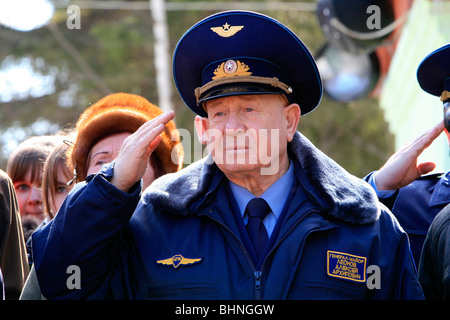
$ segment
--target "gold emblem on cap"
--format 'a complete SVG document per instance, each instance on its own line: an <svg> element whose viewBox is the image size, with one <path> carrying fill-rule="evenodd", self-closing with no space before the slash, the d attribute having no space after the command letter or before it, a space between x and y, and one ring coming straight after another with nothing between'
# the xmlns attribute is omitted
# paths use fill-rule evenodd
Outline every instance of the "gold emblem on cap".
<svg viewBox="0 0 450 320"><path fill-rule="evenodd" d="M230 37L234 35L242 29L245 27L243 26L231 26L227 23L226 22L223 26L219 27L212 27L211 30L217 34L222 37Z"/></svg>
<svg viewBox="0 0 450 320"><path fill-rule="evenodd" d="M229 75L233 75L237 70L237 64L235 60L230 60L226 61L223 67L223 71L227 74Z"/></svg>
<svg viewBox="0 0 450 320"><path fill-rule="evenodd" d="M211 78L214 80L226 77L237 76L248 76L252 74L249 70L250 69L247 65L243 63L238 60L237 61L233 60L227 60L226 62L222 62L215 70L214 72L213 72L215 76Z"/></svg>

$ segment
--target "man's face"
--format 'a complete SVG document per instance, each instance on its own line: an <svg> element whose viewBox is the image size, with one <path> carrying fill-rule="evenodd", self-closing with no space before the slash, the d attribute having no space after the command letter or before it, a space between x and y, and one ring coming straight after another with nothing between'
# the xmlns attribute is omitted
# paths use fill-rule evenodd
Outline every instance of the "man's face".
<svg viewBox="0 0 450 320"><path fill-rule="evenodd" d="M300 115L300 108L295 104L289 106L284 96L276 94L265 94L261 95L239 95L214 99L207 101L206 108L209 118L199 118L196 123L200 138L207 146L219 168L226 174L236 174L240 172L248 172L259 169L261 174L271 175L277 173L280 162L287 159L287 143L292 140ZM292 114L298 114L294 124ZM293 112L293 108L299 110Z"/></svg>

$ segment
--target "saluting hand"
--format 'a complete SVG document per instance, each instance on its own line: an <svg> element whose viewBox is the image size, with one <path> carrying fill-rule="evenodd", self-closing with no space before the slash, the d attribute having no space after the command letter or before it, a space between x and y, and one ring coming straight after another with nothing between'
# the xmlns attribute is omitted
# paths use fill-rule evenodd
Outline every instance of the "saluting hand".
<svg viewBox="0 0 450 320"><path fill-rule="evenodd" d="M431 172L436 166L434 162L425 162L417 164L418 157L443 131L445 129L443 120L441 122L414 140L406 144L399 150L391 156L381 169L375 173L375 179L378 190L396 190L409 184L422 175Z"/></svg>
<svg viewBox="0 0 450 320"><path fill-rule="evenodd" d="M134 133L125 139L117 157L115 162L114 173L111 183L117 188L126 192L137 182L143 177L149 163L149 159L152 153L157 147L162 139L160 135L164 130L164 126L175 117L175 111L169 111L145 123Z"/></svg>

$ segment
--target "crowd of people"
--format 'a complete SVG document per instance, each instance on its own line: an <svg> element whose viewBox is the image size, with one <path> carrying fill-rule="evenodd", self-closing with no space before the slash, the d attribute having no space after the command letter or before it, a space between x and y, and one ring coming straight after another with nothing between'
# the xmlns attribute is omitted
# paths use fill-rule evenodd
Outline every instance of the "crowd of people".
<svg viewBox="0 0 450 320"><path fill-rule="evenodd" d="M300 119L319 105L322 94L322 82L314 59L298 37L280 22L255 12L230 11L218 13L198 22L180 40L174 52L174 80L183 102L196 114L195 125L199 140L208 146L209 156L183 168L183 148L174 121L175 113L162 111L143 97L127 93L116 93L106 96L84 110L72 130L52 135L29 138L20 144L9 157L6 172L0 171L0 281L3 299L39 300L44 299L423 299L450 299L450 293L450 206L449 173L425 175L434 169L434 163L418 163L418 156L442 133L450 130L445 119L394 154L384 166L362 178L354 177L319 150L297 130ZM440 96L445 108L450 107L450 44L428 55L419 67L418 80L424 91ZM71 265L83 270L76 289L67 287L68 269Z"/></svg>

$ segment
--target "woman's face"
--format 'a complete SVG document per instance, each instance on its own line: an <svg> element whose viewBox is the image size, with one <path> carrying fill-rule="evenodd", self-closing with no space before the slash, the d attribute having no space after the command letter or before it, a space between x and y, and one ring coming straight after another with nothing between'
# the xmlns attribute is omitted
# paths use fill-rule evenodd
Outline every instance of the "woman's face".
<svg viewBox="0 0 450 320"><path fill-rule="evenodd" d="M53 214L56 214L63 202L67 195L73 187L73 185L69 186L68 187L67 183L70 179L65 173L63 166L64 165L57 165L56 174L56 183L54 192L53 201L51 201L52 210Z"/></svg>
<svg viewBox="0 0 450 320"><path fill-rule="evenodd" d="M99 141L92 147L88 156L87 163L87 176L91 174L99 172L103 165L109 163L115 159L118 155L121 147L124 141L127 137L131 135L130 133L119 133L108 136ZM155 179L155 171L149 162L145 173L143 179L143 189L150 185Z"/></svg>
<svg viewBox="0 0 450 320"><path fill-rule="evenodd" d="M31 169L29 169L22 180L14 182L14 185L18 201L21 217L29 216L33 216L37 218L41 221L44 219L41 183L39 178L39 182L31 182Z"/></svg>

